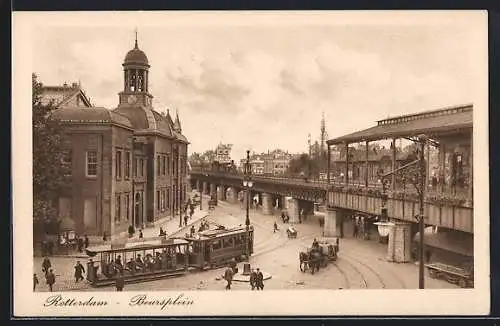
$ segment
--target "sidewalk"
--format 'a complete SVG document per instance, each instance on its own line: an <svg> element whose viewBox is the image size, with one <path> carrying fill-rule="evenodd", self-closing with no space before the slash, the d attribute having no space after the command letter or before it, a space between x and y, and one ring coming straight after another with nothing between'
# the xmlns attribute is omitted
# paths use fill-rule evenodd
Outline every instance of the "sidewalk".
<svg viewBox="0 0 500 326"><path fill-rule="evenodd" d="M198 205L191 219L188 219L187 224L179 228L179 218L167 218L157 221L155 226L143 228L143 239L138 238L140 229L137 229L133 237L129 238L127 232L123 232L117 235L113 240L114 241L125 240L128 242L138 242L158 239L160 226L167 234L167 238L181 236L188 232L191 226L209 215L207 210L200 210ZM68 253L51 255L51 257L83 258L88 258L88 255L84 252L70 252ZM102 239L99 241L90 241L91 246L94 245L104 244ZM106 241L108 245L111 241Z"/></svg>

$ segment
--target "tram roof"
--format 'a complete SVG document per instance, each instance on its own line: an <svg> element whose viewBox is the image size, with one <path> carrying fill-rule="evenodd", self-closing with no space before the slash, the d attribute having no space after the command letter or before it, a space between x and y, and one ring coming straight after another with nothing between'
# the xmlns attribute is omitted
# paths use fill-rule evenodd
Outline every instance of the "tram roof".
<svg viewBox="0 0 500 326"><path fill-rule="evenodd" d="M127 251L146 250L163 248L168 246L177 245L188 244L189 242L183 239L175 238L164 240L160 239L148 240L140 242L128 242L123 245L118 245L108 244L93 246L86 249L87 254L92 253L92 256L99 253L106 252L116 252Z"/></svg>
<svg viewBox="0 0 500 326"><path fill-rule="evenodd" d="M192 237L187 238L189 239L200 240L204 240L222 237L226 236L233 235L244 232L247 230L243 227L238 227L236 228L229 229L213 230L209 230L203 231L198 233L199 237L200 238ZM252 226L249 230L253 230Z"/></svg>

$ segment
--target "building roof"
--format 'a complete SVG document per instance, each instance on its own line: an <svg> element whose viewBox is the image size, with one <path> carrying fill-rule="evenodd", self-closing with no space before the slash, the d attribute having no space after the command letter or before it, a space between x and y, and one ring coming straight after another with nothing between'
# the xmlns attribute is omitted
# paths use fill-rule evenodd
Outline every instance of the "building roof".
<svg viewBox="0 0 500 326"><path fill-rule="evenodd" d="M188 139L180 133L174 130L174 125L168 113L165 116L150 108L143 106L136 106L121 105L116 109L112 111L127 117L129 120L132 126L136 131L148 133L155 133L168 138L174 138L182 142L189 143Z"/></svg>
<svg viewBox="0 0 500 326"><path fill-rule="evenodd" d="M136 39L134 48L127 53L125 57L123 65L141 65L149 67L149 64L148 59L146 55L143 51L139 49L137 39Z"/></svg>
<svg viewBox="0 0 500 326"><path fill-rule="evenodd" d="M76 97L79 97L84 107L92 107L90 100L82 89L79 83L73 83L69 85L65 83L64 85L60 86L43 86L41 89L42 103L47 104L53 102L54 106L59 107L64 107L69 102Z"/></svg>
<svg viewBox="0 0 500 326"><path fill-rule="evenodd" d="M472 128L473 107L472 103L464 105L449 107L436 110L395 117L377 121L377 125L373 127L326 141L330 145L353 142L371 141L395 137L409 137L424 133L430 136L437 135L459 129Z"/></svg>
<svg viewBox="0 0 500 326"><path fill-rule="evenodd" d="M66 123L96 123L94 124L103 123L112 123L124 127L128 128L132 128L132 124L130 122L126 117L122 115L102 107L83 108L79 107L76 108L72 107L66 107L55 110L52 114L52 118Z"/></svg>

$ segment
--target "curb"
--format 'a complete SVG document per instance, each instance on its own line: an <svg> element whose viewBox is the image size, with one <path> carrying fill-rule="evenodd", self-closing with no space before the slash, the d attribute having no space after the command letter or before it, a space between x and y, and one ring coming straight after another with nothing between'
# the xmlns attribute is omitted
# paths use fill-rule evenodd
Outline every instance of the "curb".
<svg viewBox="0 0 500 326"><path fill-rule="evenodd" d="M204 213L198 218L190 222L189 221L187 225L183 226L176 231L175 231L166 237L168 238L172 238L175 237L179 235L179 233L183 232L194 224L207 217L208 216L209 216L208 212L204 211L203 211Z"/></svg>

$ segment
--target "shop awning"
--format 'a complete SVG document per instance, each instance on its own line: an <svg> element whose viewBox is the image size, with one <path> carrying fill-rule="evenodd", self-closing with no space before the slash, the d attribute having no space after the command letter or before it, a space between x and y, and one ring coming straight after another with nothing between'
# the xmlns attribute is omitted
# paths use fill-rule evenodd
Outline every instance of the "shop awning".
<svg viewBox="0 0 500 326"><path fill-rule="evenodd" d="M428 246L459 254L465 256L473 257L474 252L473 247L473 235L460 232L446 231L447 232L428 233L430 234L424 233L424 242L426 246ZM419 242L419 233L417 232L414 238L414 242Z"/></svg>

